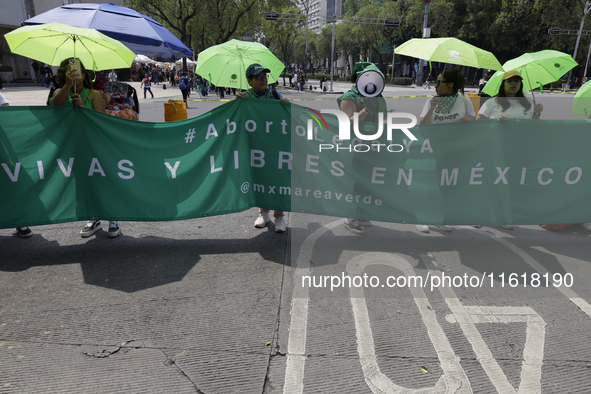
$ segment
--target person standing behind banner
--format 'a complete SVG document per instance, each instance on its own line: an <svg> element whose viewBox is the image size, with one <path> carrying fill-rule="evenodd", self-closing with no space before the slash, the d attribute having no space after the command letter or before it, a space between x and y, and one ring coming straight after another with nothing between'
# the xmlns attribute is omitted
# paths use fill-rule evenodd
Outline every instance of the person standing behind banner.
<svg viewBox="0 0 591 394"><path fill-rule="evenodd" d="M56 79L61 88L56 90L53 97L50 101L50 105L62 105L71 103L77 106L83 106L104 113L106 105L102 95L98 91L91 89L92 85L91 79L84 66L79 59L68 58L62 61L58 69L58 73ZM80 232L81 237L85 238L90 236L101 228L100 220L97 220L93 217ZM112 238L116 237L122 233L117 221L109 221L108 236ZM74 92L74 82L76 90Z"/></svg>
<svg viewBox="0 0 591 394"><path fill-rule="evenodd" d="M480 109L476 119L477 120L493 118L499 118L503 123L506 118L535 119L539 119L544 106L539 103L534 106L531 100L524 96L523 89L522 77L518 71L511 70L504 73L498 94L492 99L487 101Z"/></svg>
<svg viewBox="0 0 591 394"><path fill-rule="evenodd" d="M16 230L17 234L22 238L28 238L32 236L33 234L31 230L27 227L26 226L22 227L17 227ZM9 103L2 94L1 92L0 94L0 106L9 106Z"/></svg>
<svg viewBox="0 0 591 394"><path fill-rule="evenodd" d="M374 97L364 97L362 93L353 85L351 89L339 97L337 101L340 110L345 113L351 121L354 119L354 114L357 113L359 122L375 123L373 124L384 120L379 118L380 112L384 117L387 112L386 102L381 93ZM346 218L345 223L345 228L355 235L364 235L364 227L371 227L371 220L360 219L364 213L358 204L356 212L358 215L356 219ZM366 71L378 72L383 81L383 75L379 69L372 63L364 62L357 62L354 66L351 78L351 83L356 84L358 77ZM355 169L362 168L365 164L361 155L358 154L353 157L352 164ZM362 190L362 184L355 183L354 188L355 194L361 194L368 191Z"/></svg>
<svg viewBox="0 0 591 394"><path fill-rule="evenodd" d="M497 118L504 122L506 118L531 119L539 119L543 109L543 105L539 103L534 106L532 101L524 96L523 89L523 78L517 70L511 70L504 73L498 94L486 102L480 109L476 119L479 120L493 118ZM503 229L511 230L515 227L511 225L500 225ZM482 226L473 226L478 228Z"/></svg>
<svg viewBox="0 0 591 394"><path fill-rule="evenodd" d="M438 124L456 122L466 123L475 120L475 111L472 103L468 98L464 97L464 91L465 79L464 75L455 68L450 68L438 76L435 86L437 94L426 102L420 116L419 125ZM424 233L430 233L429 226L418 224L416 226L418 230ZM448 225L437 225L437 227L445 231L452 232L452 227ZM458 92L462 92L460 96Z"/></svg>
<svg viewBox="0 0 591 394"><path fill-rule="evenodd" d="M288 99L282 96L276 91L271 92L267 87L267 74L271 71L260 64L254 63L249 66L246 71L246 76L248 83L251 87L248 91L236 93L236 99L242 99L247 98L279 100L282 106ZM274 232L282 233L286 231L286 226L284 218L284 211L274 210L275 226ZM263 228L270 222L269 211L271 210L259 208L259 215L254 224L255 228Z"/></svg>

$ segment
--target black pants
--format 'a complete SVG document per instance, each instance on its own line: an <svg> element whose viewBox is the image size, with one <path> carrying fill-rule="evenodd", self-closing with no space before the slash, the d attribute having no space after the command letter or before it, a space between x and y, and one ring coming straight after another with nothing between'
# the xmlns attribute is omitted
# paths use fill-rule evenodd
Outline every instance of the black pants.
<svg viewBox="0 0 591 394"><path fill-rule="evenodd" d="M189 90L187 89L183 90L181 90L183 97L183 101L186 103L188 95L189 95Z"/></svg>

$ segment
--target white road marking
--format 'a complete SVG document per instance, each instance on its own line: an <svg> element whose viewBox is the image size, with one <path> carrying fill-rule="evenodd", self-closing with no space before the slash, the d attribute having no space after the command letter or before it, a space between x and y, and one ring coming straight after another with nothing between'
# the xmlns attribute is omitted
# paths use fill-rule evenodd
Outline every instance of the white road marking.
<svg viewBox="0 0 591 394"><path fill-rule="evenodd" d="M380 371L375 352L373 336L365 299L363 288L352 286L350 291L356 329L359 356L366 383L374 393L472 393L468 379L443 330L437 321L436 316L422 288L411 286L409 289L415 301L439 359L444 374L440 378L435 386L418 389L409 389L396 384ZM366 253L356 257L347 264L347 272L351 275L362 275L366 267L379 264L395 268L403 272L407 277L416 275L410 263L400 256L388 253L372 252L374 253Z"/></svg>
<svg viewBox="0 0 591 394"><path fill-rule="evenodd" d="M519 322L520 323L527 323L526 342L523 351L524 360L522 364L521 378L518 393L541 393L541 380L545 339L545 321L531 307L512 307L508 306L504 307L486 306L464 306L465 309L474 323L499 323L503 324ZM451 324L457 322L454 315L447 315L446 318Z"/></svg>
<svg viewBox="0 0 591 394"><path fill-rule="evenodd" d="M549 271L523 250L512 243L504 239L493 234L491 238L497 241L510 249L524 260L529 265L535 270L542 275L547 273L551 275L553 273ZM580 297L572 289L565 286L555 287L558 290L590 317L591 317L591 305ZM536 248L539 250L552 255L559 256L542 248Z"/></svg>
<svg viewBox="0 0 591 394"><path fill-rule="evenodd" d="M506 376L500 367L480 334L466 309L461 303L452 288L446 287L440 287L439 290L449 307L467 339L472 346L473 350L491 382L499 393L515 393L515 389L509 382ZM433 258L421 253L420 258L430 271L432 275L440 275L441 270L437 267Z"/></svg>
<svg viewBox="0 0 591 394"><path fill-rule="evenodd" d="M287 359L283 393L296 394L303 393L303 384L306 354L307 319L308 315L309 289L301 286L303 276L310 275L310 263L314 246L317 240L328 231L338 226L343 224L343 219L328 224L317 230L305 239L301 247L294 274L294 285L292 298L291 317L287 350Z"/></svg>

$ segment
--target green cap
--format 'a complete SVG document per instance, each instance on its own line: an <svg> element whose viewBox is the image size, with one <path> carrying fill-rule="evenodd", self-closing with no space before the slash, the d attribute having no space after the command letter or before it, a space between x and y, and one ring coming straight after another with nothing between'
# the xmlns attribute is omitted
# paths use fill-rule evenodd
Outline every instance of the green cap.
<svg viewBox="0 0 591 394"><path fill-rule="evenodd" d="M379 70L375 64L368 62L356 62L354 66L353 73L357 76L365 71L370 70L372 70L378 72L382 77L383 78L384 77L383 73Z"/></svg>

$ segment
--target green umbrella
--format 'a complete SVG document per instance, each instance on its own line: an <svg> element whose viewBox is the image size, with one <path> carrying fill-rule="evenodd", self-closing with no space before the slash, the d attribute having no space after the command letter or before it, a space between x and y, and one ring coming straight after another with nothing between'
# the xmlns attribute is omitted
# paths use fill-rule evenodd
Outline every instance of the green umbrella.
<svg viewBox="0 0 591 394"><path fill-rule="evenodd" d="M396 54L404 55L426 60L452 64L459 66L467 66L477 68L483 68L495 70L502 70L503 68L494 55L490 52L481 49L458 39L449 37L435 38L412 39L399 46L394 50Z"/></svg>
<svg viewBox="0 0 591 394"><path fill-rule="evenodd" d="M98 71L103 70L130 67L135 57L134 53L118 41L108 37L96 30L69 26L56 22L49 24L26 26L17 29L4 36L12 52L57 67L65 58L76 57L83 63L86 69Z"/></svg>
<svg viewBox="0 0 591 394"><path fill-rule="evenodd" d="M514 70L518 70L523 78L523 92L527 92L536 88L554 82L558 80L571 69L577 66L577 62L569 55L560 51L550 50L545 50L537 52L524 54L503 64L504 71ZM482 92L493 96L497 94L501 85L504 72L497 71L487 83Z"/></svg>
<svg viewBox="0 0 591 394"><path fill-rule="evenodd" d="M268 80L269 85L276 82L285 67L269 49L260 43L242 41L233 39L225 43L211 47L199 53L197 63L196 74L210 77L209 82L216 86L244 89L250 89L245 74L247 67L254 63L258 63L269 69Z"/></svg>
<svg viewBox="0 0 591 394"><path fill-rule="evenodd" d="M583 115L587 118L591 113L591 81L589 81L582 85L578 90L573 101L572 115Z"/></svg>

